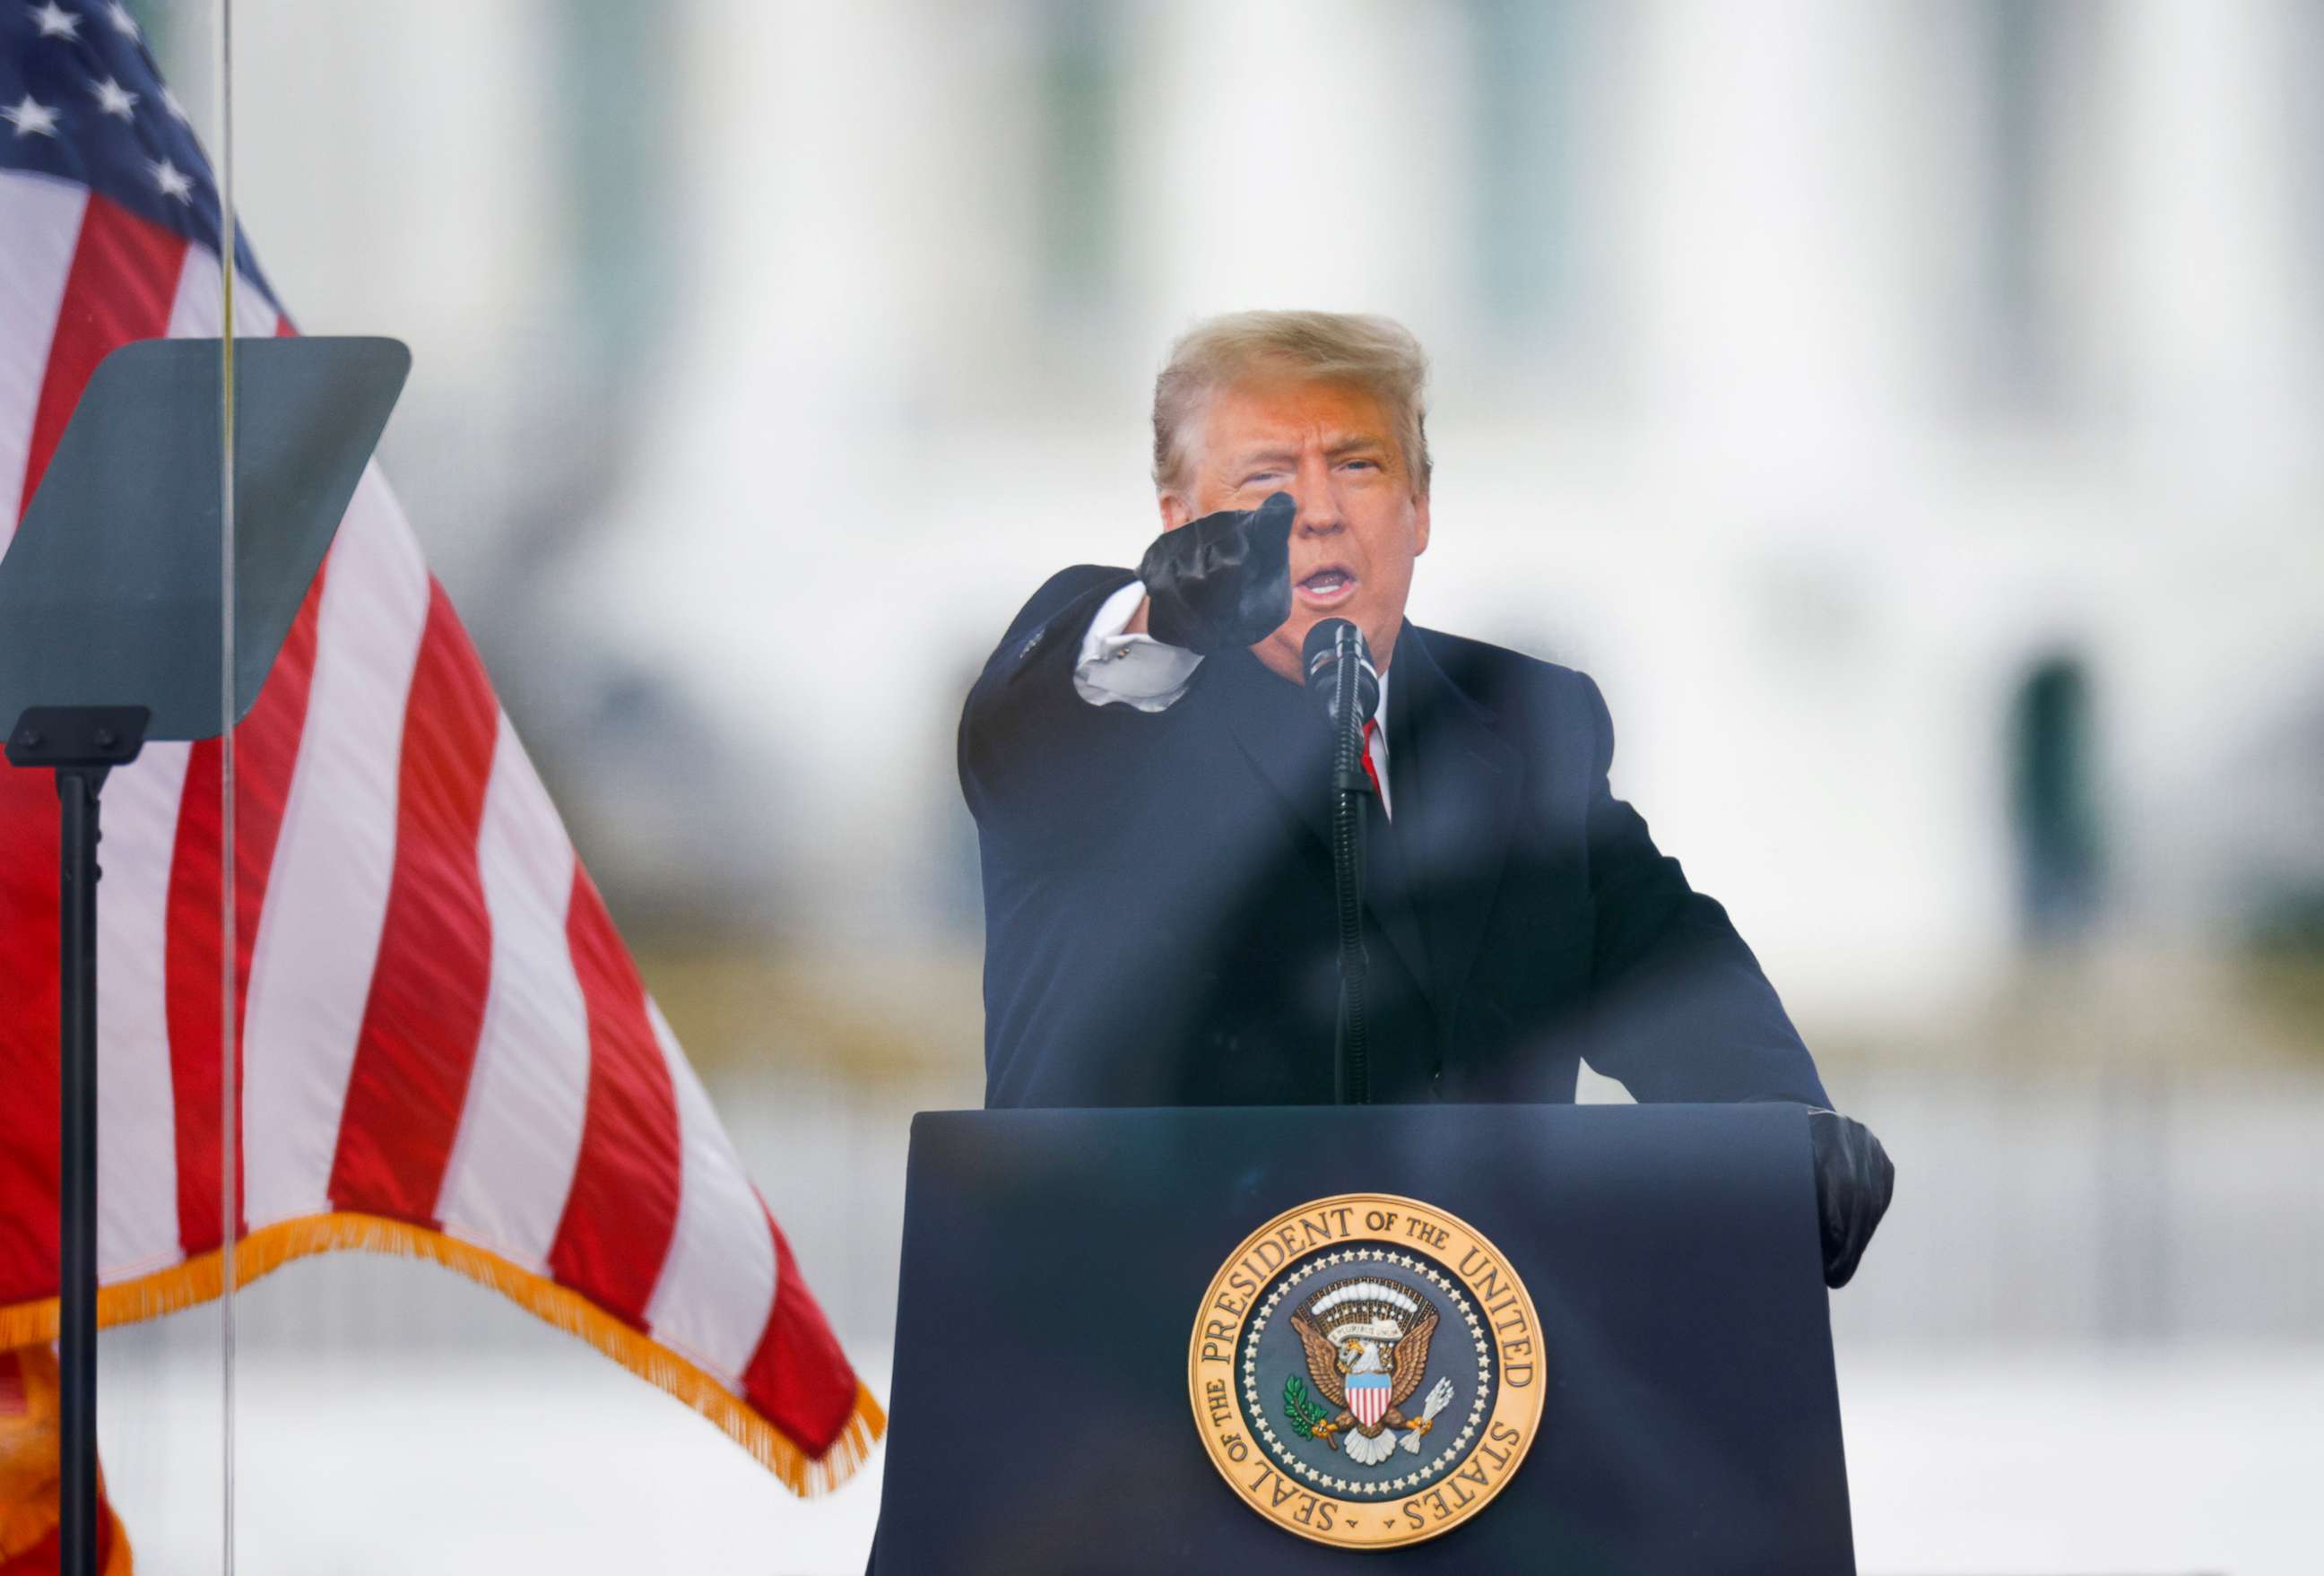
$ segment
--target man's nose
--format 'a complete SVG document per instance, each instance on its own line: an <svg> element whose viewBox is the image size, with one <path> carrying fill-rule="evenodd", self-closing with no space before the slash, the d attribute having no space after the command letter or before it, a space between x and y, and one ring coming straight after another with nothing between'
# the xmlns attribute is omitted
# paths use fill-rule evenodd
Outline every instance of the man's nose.
<svg viewBox="0 0 2324 1576"><path fill-rule="evenodd" d="M1295 529L1300 535L1323 535L1335 532L1343 527L1344 521L1327 475L1302 477Z"/></svg>

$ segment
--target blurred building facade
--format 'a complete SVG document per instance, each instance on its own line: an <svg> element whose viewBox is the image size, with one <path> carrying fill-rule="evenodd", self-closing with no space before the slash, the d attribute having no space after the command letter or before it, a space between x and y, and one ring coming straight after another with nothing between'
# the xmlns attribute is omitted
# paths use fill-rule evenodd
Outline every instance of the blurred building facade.
<svg viewBox="0 0 2324 1576"><path fill-rule="evenodd" d="M2257 1350L2254 1394L2324 1332L2324 14L2302 0L1449 0L916 3L235 0L235 196L270 276L305 330L396 334L417 355L383 462L617 916L843 1335L874 1364L890 1335L908 1115L981 1098L977 880L951 736L971 676L1024 595L1067 562L1132 562L1157 525L1146 464L1149 383L1172 336L1204 314L1259 305L1387 311L1433 350L1436 527L1413 616L1589 669L1607 689L1620 735L1614 783L1750 938L1847 1106L1883 1133L1901 1166L1897 1206L1835 1314L1845 1388L1862 1353L2128 1351L2130 1378L2224 1344ZM549 1374L562 1339L423 1267L351 1258L300 1264L237 1299L247 1454L284 1465L356 1369L425 1407L467 1403L420 1377L460 1349ZM110 1335L108 1460L148 1527L215 1525L208 1481L163 1469L215 1441L215 1343L183 1318ZM216 8L135 5L199 124L214 124ZM1861 1434L1849 1453L1917 1489L1920 1436ZM258 1488L250 1517L339 1547L327 1516Z"/></svg>
<svg viewBox="0 0 2324 1576"><path fill-rule="evenodd" d="M1019 599L1064 562L1132 558L1154 526L1142 420L1168 337L1203 313L1262 303L1387 310L1433 347L1439 529L1413 613L1592 670L1622 730L1617 783L1742 925L1803 1012L1886 1032L1995 984L2043 908L2026 872L2058 855L2021 790L2026 760L2073 784L2089 853L2082 931L2203 947L2309 904L2324 881L2319 787L2324 409L2324 163L2301 68L2324 64L2324 28L2300 5L690 5L640 10L535 1L489 8L246 6L242 201L277 278L312 325L401 332L420 353L392 473L618 901L635 916L920 947L972 928L947 736L966 677ZM2038 690L2061 662L2080 677L2076 721L2038 740Z"/></svg>
<svg viewBox="0 0 2324 1576"><path fill-rule="evenodd" d="M778 1206L789 1173L845 1174L851 1203L800 1245L851 1329L885 1330L906 1114L979 1098L976 870L950 748L967 680L1024 594L1065 562L1132 560L1155 527L1144 422L1151 377L1172 336L1204 313L1267 304L1388 311L1432 347L1437 524L1413 615L1590 669L1618 723L1616 785L1749 937L1849 1102L1909 1134L1907 1172L1946 1178L1913 1262L1844 1306L1898 1336L2317 1327L2324 1271L2301 1271L2264 1312L2182 1319L2167 1289L2214 1211L2274 1184L2269 1139L2243 1183L2218 1184L2219 1111L2256 1090L2324 1112L2324 995L2313 961L2324 895L2324 304L2320 14L2290 1L1700 5L1553 0L913 4L244 4L236 9L243 216L305 327L399 333L418 356L386 463L674 1021L758 1151ZM1997 1246L2021 1189L2049 1171L2038 1256ZM368 1293L309 1331L361 1327Z"/></svg>

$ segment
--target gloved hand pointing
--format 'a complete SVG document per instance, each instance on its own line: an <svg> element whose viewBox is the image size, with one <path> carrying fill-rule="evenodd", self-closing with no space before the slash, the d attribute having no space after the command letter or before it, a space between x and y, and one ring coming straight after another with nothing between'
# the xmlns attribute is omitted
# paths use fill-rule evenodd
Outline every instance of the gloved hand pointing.
<svg viewBox="0 0 2324 1576"><path fill-rule="evenodd" d="M1218 512L1162 533L1147 549L1139 570L1150 599L1148 630L1156 640L1204 655L1258 643L1283 624L1291 613L1292 597L1288 570L1288 541L1297 506L1289 493L1277 492L1255 510Z"/></svg>

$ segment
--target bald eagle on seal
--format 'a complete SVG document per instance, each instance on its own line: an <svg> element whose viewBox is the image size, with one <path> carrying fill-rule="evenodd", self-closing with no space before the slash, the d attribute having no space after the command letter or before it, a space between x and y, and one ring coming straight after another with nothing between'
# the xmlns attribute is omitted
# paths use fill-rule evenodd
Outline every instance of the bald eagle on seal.
<svg viewBox="0 0 2324 1576"><path fill-rule="evenodd" d="M1344 1281L1324 1288L1288 1317L1305 1349L1307 1370L1316 1393L1336 1414L1314 1425L1313 1434L1337 1452L1344 1435L1347 1456L1363 1465L1375 1465L1390 1456L1402 1432L1407 1447L1416 1451L1418 1439L1434 1426L1428 1416L1411 1417L1402 1410L1426 1375L1432 1337L1439 1321L1436 1307L1401 1287L1380 1281ZM1369 1419L1359 1416L1349 1396L1349 1379L1386 1374L1386 1403Z"/></svg>

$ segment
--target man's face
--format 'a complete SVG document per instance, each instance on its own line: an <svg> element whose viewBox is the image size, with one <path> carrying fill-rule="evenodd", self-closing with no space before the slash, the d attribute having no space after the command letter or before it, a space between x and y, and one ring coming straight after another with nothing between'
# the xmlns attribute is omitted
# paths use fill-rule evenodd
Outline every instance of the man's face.
<svg viewBox="0 0 2324 1576"><path fill-rule="evenodd" d="M1221 389L1211 398L1193 457L1192 497L1167 491L1159 499L1165 525L1171 530L1220 510L1255 508L1274 492L1288 492L1299 505L1289 545L1293 604L1289 619L1252 651L1268 668L1297 683L1302 643L1314 624L1327 617L1347 617L1363 631L1377 666L1387 668L1402 621L1416 560L1429 541L1429 508L1416 488L1388 413L1370 393L1342 384L1285 379L1241 383Z"/></svg>

